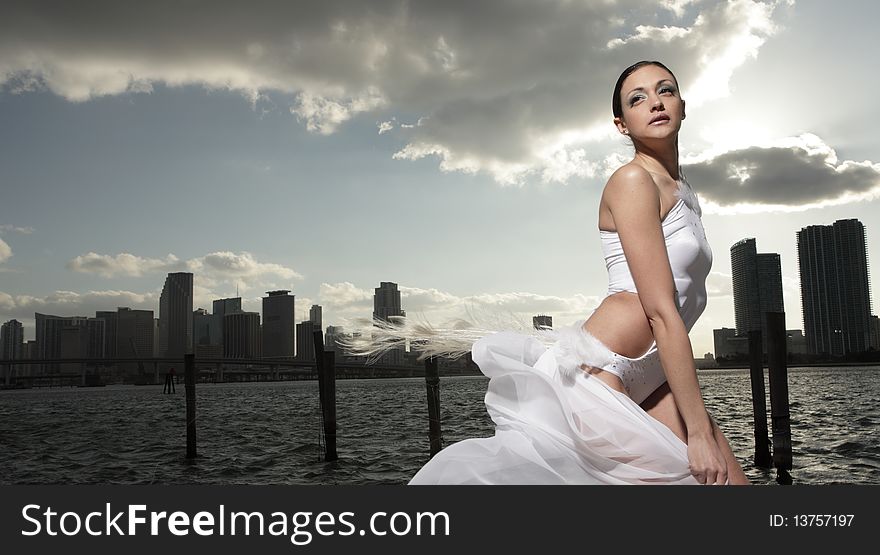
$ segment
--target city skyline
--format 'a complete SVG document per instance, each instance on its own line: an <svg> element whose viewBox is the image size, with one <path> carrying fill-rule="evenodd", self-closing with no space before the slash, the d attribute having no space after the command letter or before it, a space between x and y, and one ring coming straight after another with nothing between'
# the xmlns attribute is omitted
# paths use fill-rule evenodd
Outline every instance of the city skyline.
<svg viewBox="0 0 880 555"><path fill-rule="evenodd" d="M679 139L684 170L700 198L707 237L714 254L706 310L690 333L695 359L713 350L713 330L735 324L728 248L747 234L780 258L787 329L804 329L798 277L796 232L805 227L856 218L866 226L869 261L880 257L877 239L880 139L861 107L861 91L880 88L880 75L863 70L875 49L869 24L880 15L880 5L860 4L858 10L819 2L691 1L622 2L564 3L546 9L506 3L475 10L451 4L398 12L394 1L368 12L344 2L325 2L326 9L249 8L255 27L245 29L233 15L191 3L176 9L173 17L135 5L72 20L56 9L11 2L0 25L0 182L0 321L20 320L26 340L36 338L35 314L93 314L122 306L159 313L162 278L169 272L193 272L193 310L241 293L242 311L258 312L266 290L290 290L297 296L295 322L307 320L309 306L322 305L324 326L371 313L376 283L394 281L407 313L441 321L464 314L466 306L551 316L558 326L588 316L608 289L597 229L598 202L609 172L632 155L611 124L610 93L618 72L637 59L660 59L676 73L689 111ZM880 281L872 278L869 295L878 298Z"/></svg>

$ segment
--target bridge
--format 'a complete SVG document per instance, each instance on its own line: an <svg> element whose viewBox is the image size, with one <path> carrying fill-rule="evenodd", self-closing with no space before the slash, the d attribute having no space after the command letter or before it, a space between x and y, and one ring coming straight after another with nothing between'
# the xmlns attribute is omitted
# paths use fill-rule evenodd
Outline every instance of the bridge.
<svg viewBox="0 0 880 555"><path fill-rule="evenodd" d="M126 358L108 358L0 359L2 374L1 388L39 387L60 385L77 386L92 386L105 385L104 378L108 378L116 366L137 364L139 370L134 383L141 385L163 383L159 376L176 367L178 375L182 375L185 359L156 357ZM318 370L315 361L227 358L195 358L196 375L198 380L204 382L309 380L318 379ZM423 365L382 366L341 360L335 364L336 377L341 379L362 378L424 377ZM16 375L15 368L20 366L41 367L47 371L37 373L29 372L25 375ZM68 369L78 366L78 371Z"/></svg>

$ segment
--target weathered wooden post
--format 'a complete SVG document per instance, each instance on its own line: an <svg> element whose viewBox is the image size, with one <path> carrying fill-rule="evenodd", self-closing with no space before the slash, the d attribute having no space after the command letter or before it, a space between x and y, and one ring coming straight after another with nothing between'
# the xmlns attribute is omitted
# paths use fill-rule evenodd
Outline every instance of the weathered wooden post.
<svg viewBox="0 0 880 555"><path fill-rule="evenodd" d="M787 351L784 312L766 312L768 343L768 360L773 442L773 462L777 470L777 482L781 484L791 484L792 480L788 471L792 469L791 436L788 387L787 378Z"/></svg>
<svg viewBox="0 0 880 555"><path fill-rule="evenodd" d="M313 334L315 349L315 358L318 371L319 393L325 443L325 461L333 461L338 459L336 444L336 433L337 429L336 418L335 377L335 353L331 351L324 351L322 334L321 330L315 330Z"/></svg>
<svg viewBox="0 0 880 555"><path fill-rule="evenodd" d="M186 354L184 359L185 367L185 388L186 410L186 433L187 439L186 458L191 459L196 458L196 408L195 385L195 367L193 354Z"/></svg>
<svg viewBox="0 0 880 555"><path fill-rule="evenodd" d="M770 443L768 437L766 399L764 380L763 347L762 342L762 334L760 330L748 331L748 339L751 387L753 404L753 414L755 445L754 465L758 468L769 468L772 462L769 447Z"/></svg>
<svg viewBox="0 0 880 555"><path fill-rule="evenodd" d="M438 362L435 357L429 357L425 359L425 375L428 406L429 430L430 456L432 457L442 449L440 411L439 388L439 379Z"/></svg>

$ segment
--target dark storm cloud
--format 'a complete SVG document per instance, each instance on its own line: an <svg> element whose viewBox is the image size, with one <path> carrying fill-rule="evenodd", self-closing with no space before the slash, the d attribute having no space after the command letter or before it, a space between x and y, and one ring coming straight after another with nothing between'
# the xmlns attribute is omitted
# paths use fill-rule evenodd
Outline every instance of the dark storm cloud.
<svg viewBox="0 0 880 555"><path fill-rule="evenodd" d="M685 172L691 182L698 185L700 195L717 204L727 206L744 203L790 206L794 207L833 201L842 197L857 198L880 194L880 165L869 162L838 161L835 153L826 145L821 144L816 136L804 136L786 146L752 147L728 152L698 163L685 166Z"/></svg>
<svg viewBox="0 0 880 555"><path fill-rule="evenodd" d="M437 153L448 167L491 171L501 180L525 171L544 169L549 158L570 160L577 158L539 152L562 132L584 129L598 122L610 122L610 90L620 70L639 58L662 59L675 70L686 91L693 83L694 107L709 89L723 95L729 75L773 33L775 2L732 1L711 3L665 2L652 5L639 1L594 2L485 0L481 2L378 0L216 2L157 2L4 2L0 12L0 83L10 92L46 88L75 102L100 96L151 90L153 83L239 90L254 102L267 90L289 94L291 111L312 131L329 134L357 113L372 112L418 120L422 124L397 128L409 145L398 157L415 158ZM563 178L579 168L563 168L549 173Z"/></svg>

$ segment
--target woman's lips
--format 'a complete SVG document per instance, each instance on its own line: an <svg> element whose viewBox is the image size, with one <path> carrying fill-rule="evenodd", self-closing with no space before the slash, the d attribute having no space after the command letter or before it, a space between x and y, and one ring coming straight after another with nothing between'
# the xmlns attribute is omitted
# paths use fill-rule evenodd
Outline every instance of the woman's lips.
<svg viewBox="0 0 880 555"><path fill-rule="evenodd" d="M660 118L651 122L650 125L656 125L668 122L669 120L668 116L664 116Z"/></svg>

